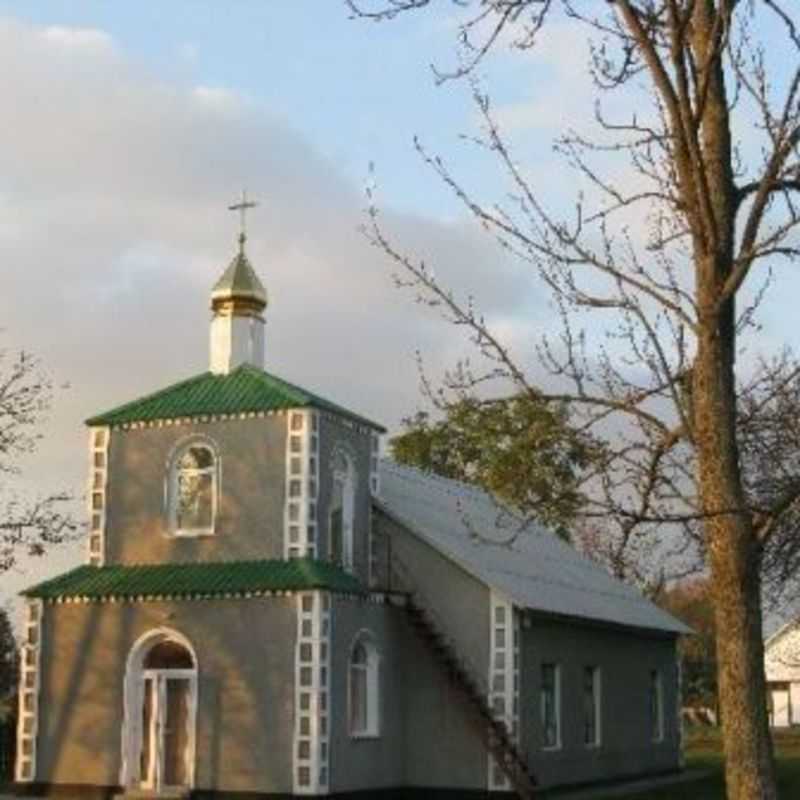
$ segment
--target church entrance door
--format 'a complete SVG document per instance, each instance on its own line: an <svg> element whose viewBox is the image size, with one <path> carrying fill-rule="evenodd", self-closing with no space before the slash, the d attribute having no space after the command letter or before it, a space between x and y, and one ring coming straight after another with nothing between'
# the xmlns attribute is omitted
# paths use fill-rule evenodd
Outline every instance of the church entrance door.
<svg viewBox="0 0 800 800"><path fill-rule="evenodd" d="M193 751L192 699L194 695L194 673L183 670L145 670L143 674L142 715L142 733L140 771L142 788L161 793L169 793L182 790L190 787L190 758Z"/></svg>
<svg viewBox="0 0 800 800"><path fill-rule="evenodd" d="M124 786L158 795L172 796L185 793L194 787L196 713L197 709L197 662L188 641L175 632L160 629L141 638L131 651L125 678L125 720L123 728L123 757L121 781Z"/></svg>

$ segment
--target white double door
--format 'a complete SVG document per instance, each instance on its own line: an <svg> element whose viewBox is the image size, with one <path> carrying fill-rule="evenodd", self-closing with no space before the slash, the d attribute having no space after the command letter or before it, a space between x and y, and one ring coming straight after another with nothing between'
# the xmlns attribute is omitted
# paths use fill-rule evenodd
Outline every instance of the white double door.
<svg viewBox="0 0 800 800"><path fill-rule="evenodd" d="M168 669L149 669L142 672L141 743L139 770L141 788L158 793L187 789L193 785L196 694L196 673L192 670Z"/></svg>

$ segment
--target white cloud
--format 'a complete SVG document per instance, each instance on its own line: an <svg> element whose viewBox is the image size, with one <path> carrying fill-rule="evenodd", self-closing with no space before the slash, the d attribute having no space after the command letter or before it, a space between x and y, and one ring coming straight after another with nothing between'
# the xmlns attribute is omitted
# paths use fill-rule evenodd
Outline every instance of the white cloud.
<svg viewBox="0 0 800 800"><path fill-rule="evenodd" d="M41 31L41 37L48 42L71 48L81 48L109 50L113 47L113 38L105 32L94 28L82 28L58 26L48 26Z"/></svg>
<svg viewBox="0 0 800 800"><path fill-rule="evenodd" d="M192 91L193 98L203 105L213 110L229 112L239 109L242 104L242 96L238 93L226 88L206 86L196 86Z"/></svg>

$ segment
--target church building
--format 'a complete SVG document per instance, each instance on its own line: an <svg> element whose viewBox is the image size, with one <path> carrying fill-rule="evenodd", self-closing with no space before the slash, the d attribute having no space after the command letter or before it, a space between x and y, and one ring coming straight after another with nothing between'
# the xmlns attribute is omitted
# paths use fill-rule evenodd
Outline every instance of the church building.
<svg viewBox="0 0 800 800"><path fill-rule="evenodd" d="M529 526L509 544L515 516L478 489L380 459L381 425L264 370L266 291L248 259L242 233L237 253L212 290L209 369L89 419L89 519L85 565L26 590L16 773L17 788L30 794L154 796L429 796L433 790L457 790L459 796L485 797L492 793L533 797L538 789L671 772L681 767L680 672L675 640L687 628L541 527Z"/></svg>

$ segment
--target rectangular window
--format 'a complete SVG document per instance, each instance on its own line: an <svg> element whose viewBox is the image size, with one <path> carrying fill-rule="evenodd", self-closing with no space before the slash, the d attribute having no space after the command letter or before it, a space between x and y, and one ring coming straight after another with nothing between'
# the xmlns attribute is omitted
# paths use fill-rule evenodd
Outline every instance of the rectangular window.
<svg viewBox="0 0 800 800"><path fill-rule="evenodd" d="M653 741L658 742L664 740L663 686L662 685L661 676L658 670L651 670L650 675L650 708L651 736Z"/></svg>
<svg viewBox="0 0 800 800"><path fill-rule="evenodd" d="M584 744L588 746L599 746L601 742L601 694L600 671L597 666L588 666L584 668L583 695Z"/></svg>
<svg viewBox="0 0 800 800"><path fill-rule="evenodd" d="M558 665L551 663L542 663L541 668L540 701L540 712L542 735L542 746L546 749L556 749L561 746L560 715L560 670Z"/></svg>

